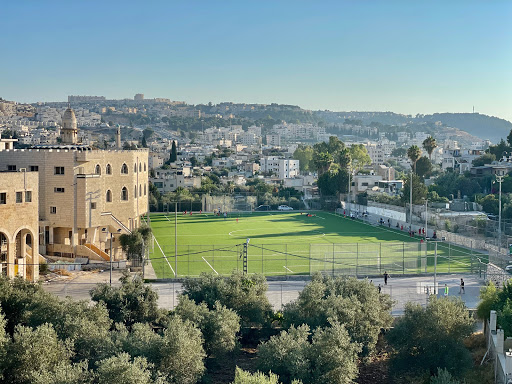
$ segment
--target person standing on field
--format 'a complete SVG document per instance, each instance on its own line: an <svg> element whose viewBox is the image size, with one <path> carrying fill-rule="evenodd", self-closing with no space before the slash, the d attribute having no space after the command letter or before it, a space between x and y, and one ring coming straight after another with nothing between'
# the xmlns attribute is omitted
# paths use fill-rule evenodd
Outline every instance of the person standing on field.
<svg viewBox="0 0 512 384"><path fill-rule="evenodd" d="M383 273L384 281L385 285L387 285L388 277L389 279L389 275L386 270L384 274Z"/></svg>

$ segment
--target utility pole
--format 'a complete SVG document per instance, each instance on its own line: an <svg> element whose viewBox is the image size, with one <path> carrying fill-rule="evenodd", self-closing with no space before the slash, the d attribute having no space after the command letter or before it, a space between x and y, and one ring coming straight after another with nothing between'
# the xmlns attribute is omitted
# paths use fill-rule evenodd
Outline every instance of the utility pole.
<svg viewBox="0 0 512 384"><path fill-rule="evenodd" d="M426 199L425 202L425 240L428 236L428 199Z"/></svg>
<svg viewBox="0 0 512 384"><path fill-rule="evenodd" d="M178 276L177 265L177 259L178 255L177 248L177 201L175 201L175 278L179 277Z"/></svg>
<svg viewBox="0 0 512 384"><path fill-rule="evenodd" d="M501 230L502 212L502 186L503 176L501 175L497 175L497 180L499 184L499 213L498 234L498 249L501 255L501 249L502 245L501 240L502 228Z"/></svg>
<svg viewBox="0 0 512 384"><path fill-rule="evenodd" d="M437 239L435 242L434 258L435 256L434 265L434 293L437 294Z"/></svg>
<svg viewBox="0 0 512 384"><path fill-rule="evenodd" d="M412 194L413 184L413 171L411 167L410 182L410 229L408 230L412 231L412 220L413 208L412 204L413 200L412 201L413 192Z"/></svg>
<svg viewBox="0 0 512 384"><path fill-rule="evenodd" d="M248 274L248 245L250 240L248 237L246 241L243 245L244 245L243 254L243 274L246 275Z"/></svg>

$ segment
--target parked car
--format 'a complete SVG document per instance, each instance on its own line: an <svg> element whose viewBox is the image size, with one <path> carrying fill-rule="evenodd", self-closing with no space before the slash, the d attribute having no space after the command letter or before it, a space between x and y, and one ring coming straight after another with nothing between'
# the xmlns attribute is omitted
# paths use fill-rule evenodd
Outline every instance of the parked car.
<svg viewBox="0 0 512 384"><path fill-rule="evenodd" d="M258 206L255 210L256 211L267 211L271 210L271 207L268 205L262 205Z"/></svg>
<svg viewBox="0 0 512 384"><path fill-rule="evenodd" d="M279 211L288 211L293 210L293 208L289 206L285 205L280 205L278 208Z"/></svg>
<svg viewBox="0 0 512 384"><path fill-rule="evenodd" d="M506 265L505 271L509 273L512 273L512 265L508 265L507 267Z"/></svg>

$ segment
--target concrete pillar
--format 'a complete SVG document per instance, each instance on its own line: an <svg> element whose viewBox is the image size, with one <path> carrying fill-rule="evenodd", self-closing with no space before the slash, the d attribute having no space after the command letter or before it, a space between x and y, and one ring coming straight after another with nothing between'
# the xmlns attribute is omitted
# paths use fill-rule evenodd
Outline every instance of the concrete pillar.
<svg viewBox="0 0 512 384"><path fill-rule="evenodd" d="M54 228L50 226L48 227L49 235L49 243L52 244L54 243Z"/></svg>
<svg viewBox="0 0 512 384"><path fill-rule="evenodd" d="M7 266L7 276L13 278L11 277L15 277L15 272L14 274L15 268L15 242L10 242L9 244L8 242L7 261L8 265Z"/></svg>
<svg viewBox="0 0 512 384"><path fill-rule="evenodd" d="M39 245L38 241L33 241L32 247L33 251L33 267L32 271L33 280L34 282L38 281L39 277Z"/></svg>
<svg viewBox="0 0 512 384"><path fill-rule="evenodd" d="M504 353L504 333L503 329L498 329L497 332L497 340L496 347L497 353Z"/></svg>
<svg viewBox="0 0 512 384"><path fill-rule="evenodd" d="M512 377L512 350L510 350L505 353L505 369L506 379L508 379Z"/></svg>
<svg viewBox="0 0 512 384"><path fill-rule="evenodd" d="M491 310L490 315L490 331L492 332L496 332L496 321L497 315L496 317L496 312L495 310Z"/></svg>

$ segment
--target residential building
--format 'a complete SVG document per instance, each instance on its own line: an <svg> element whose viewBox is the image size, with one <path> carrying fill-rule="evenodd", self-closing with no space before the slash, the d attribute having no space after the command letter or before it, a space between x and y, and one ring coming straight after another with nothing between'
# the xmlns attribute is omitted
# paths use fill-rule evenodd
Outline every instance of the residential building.
<svg viewBox="0 0 512 384"><path fill-rule="evenodd" d="M281 180L295 177L299 175L299 160L284 159L276 156L265 156L261 158L261 171L268 173L273 173Z"/></svg>
<svg viewBox="0 0 512 384"><path fill-rule="evenodd" d="M12 172L4 171L0 172L0 274L10 277L20 276L31 281L37 281L39 277L39 236L38 213L38 174L34 172L23 172Z"/></svg>
<svg viewBox="0 0 512 384"><path fill-rule="evenodd" d="M68 108L63 117L63 128L61 132L62 145L47 145L25 150L8 150L0 151L0 170L16 170L25 169L39 175L39 233L44 234L40 247L41 253L54 256L71 257L81 256L104 261L109 258L106 251L110 248L110 239L106 234L114 233L112 244L114 259L123 258L123 254L118 240L119 234L128 233L141 225L140 217L147 212L149 188L148 181L148 150L93 150L90 146L76 144L77 138L76 119L72 110Z"/></svg>

